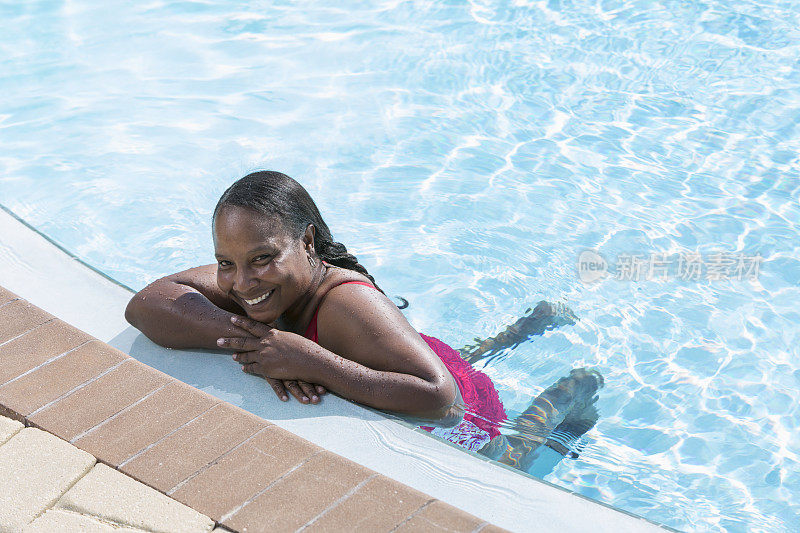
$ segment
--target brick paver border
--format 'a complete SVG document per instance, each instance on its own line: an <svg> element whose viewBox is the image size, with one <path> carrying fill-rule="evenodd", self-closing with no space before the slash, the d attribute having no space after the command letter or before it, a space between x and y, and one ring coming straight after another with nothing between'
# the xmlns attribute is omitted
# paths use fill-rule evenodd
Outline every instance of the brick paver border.
<svg viewBox="0 0 800 533"><path fill-rule="evenodd" d="M494 532L502 529L405 485L322 448L236 406L223 401L152 368L56 318L0 286L0 413L58 436L97 457L98 461L118 470L215 520L217 524L234 531L414 531Z"/></svg>

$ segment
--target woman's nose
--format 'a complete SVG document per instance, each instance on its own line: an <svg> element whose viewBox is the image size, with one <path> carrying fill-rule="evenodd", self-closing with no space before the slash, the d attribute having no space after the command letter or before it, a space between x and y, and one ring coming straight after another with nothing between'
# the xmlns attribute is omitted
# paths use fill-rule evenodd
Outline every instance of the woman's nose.
<svg viewBox="0 0 800 533"><path fill-rule="evenodd" d="M250 270L245 268L237 269L237 272L234 281L234 291L241 294L246 294L254 285L255 279L254 279Z"/></svg>

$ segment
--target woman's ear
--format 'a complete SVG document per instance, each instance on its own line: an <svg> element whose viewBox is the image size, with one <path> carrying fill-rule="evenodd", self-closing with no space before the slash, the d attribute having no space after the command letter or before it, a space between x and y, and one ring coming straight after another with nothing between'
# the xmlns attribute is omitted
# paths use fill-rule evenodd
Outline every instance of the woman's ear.
<svg viewBox="0 0 800 533"><path fill-rule="evenodd" d="M306 229L305 233L303 237L304 248L310 253L314 253L316 249L315 246L315 228L313 224L309 224Z"/></svg>

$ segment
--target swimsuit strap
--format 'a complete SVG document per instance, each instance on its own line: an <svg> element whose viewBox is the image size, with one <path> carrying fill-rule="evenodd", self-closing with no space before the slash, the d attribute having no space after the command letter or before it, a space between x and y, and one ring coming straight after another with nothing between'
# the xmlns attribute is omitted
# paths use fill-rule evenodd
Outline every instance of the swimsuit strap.
<svg viewBox="0 0 800 533"><path fill-rule="evenodd" d="M377 290L377 288L366 282L352 280L354 281L345 281L337 284L329 288L323 295L318 304L313 317L304 335L307 338L315 342L318 342L317 327L317 318L320 306L330 290L340 285L349 284L359 284L373 288Z"/></svg>

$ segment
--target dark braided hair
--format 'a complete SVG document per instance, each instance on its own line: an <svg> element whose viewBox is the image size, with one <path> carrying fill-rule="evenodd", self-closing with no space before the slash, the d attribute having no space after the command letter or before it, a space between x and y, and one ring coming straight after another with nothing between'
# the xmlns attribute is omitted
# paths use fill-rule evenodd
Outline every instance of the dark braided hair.
<svg viewBox="0 0 800 533"><path fill-rule="evenodd" d="M304 234L308 225L313 225L315 229L314 249L321 259L331 264L361 273L367 277L379 291L383 292L375 283L374 279L358 261L356 257L348 252L344 245L334 240L316 205L306 190L296 181L283 173L272 171L259 171L247 175L234 183L223 193L214 210L214 219L222 206L229 205L243 207L268 216L275 216L283 222L285 228L299 238Z"/></svg>

